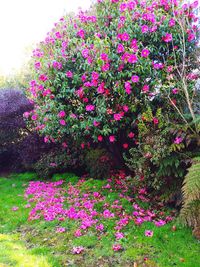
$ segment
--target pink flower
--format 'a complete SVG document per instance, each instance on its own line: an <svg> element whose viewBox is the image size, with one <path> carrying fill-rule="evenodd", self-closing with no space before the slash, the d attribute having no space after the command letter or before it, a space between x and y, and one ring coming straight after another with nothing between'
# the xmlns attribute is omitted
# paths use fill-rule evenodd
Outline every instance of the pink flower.
<svg viewBox="0 0 200 267"><path fill-rule="evenodd" d="M129 107L127 105L123 105L123 107L122 107L124 111L124 112L128 112L129 111Z"/></svg>
<svg viewBox="0 0 200 267"><path fill-rule="evenodd" d="M114 115L114 120L118 121L122 119L123 115L121 113L117 113L115 114Z"/></svg>
<svg viewBox="0 0 200 267"><path fill-rule="evenodd" d="M41 68L41 63L39 62L35 62L34 66L35 64L35 69L37 69L37 70Z"/></svg>
<svg viewBox="0 0 200 267"><path fill-rule="evenodd" d="M102 142L103 138L100 134L97 139L98 139L99 142Z"/></svg>
<svg viewBox="0 0 200 267"><path fill-rule="evenodd" d="M175 21L172 17L169 21L169 27L171 27L175 26Z"/></svg>
<svg viewBox="0 0 200 267"><path fill-rule="evenodd" d="M116 141L115 138L116 137L112 135L110 136L109 137L109 141L112 143Z"/></svg>
<svg viewBox="0 0 200 267"><path fill-rule="evenodd" d="M128 33L124 32L126 33L123 33L120 35L120 39L123 41L129 41L130 37Z"/></svg>
<svg viewBox="0 0 200 267"><path fill-rule="evenodd" d="M118 251L122 250L122 248L121 244L114 244L112 247L112 248L114 251Z"/></svg>
<svg viewBox="0 0 200 267"><path fill-rule="evenodd" d="M132 82L135 83L139 82L139 76L135 75L134 74L131 78Z"/></svg>
<svg viewBox="0 0 200 267"><path fill-rule="evenodd" d="M131 86L130 82L125 82L125 90L127 94L131 94Z"/></svg>
<svg viewBox="0 0 200 267"><path fill-rule="evenodd" d="M163 69L164 68L164 64L162 63L158 63L152 62L153 68L156 69Z"/></svg>
<svg viewBox="0 0 200 267"><path fill-rule="evenodd" d="M23 115L24 118L28 118L30 114L29 112L24 112Z"/></svg>
<svg viewBox="0 0 200 267"><path fill-rule="evenodd" d="M68 146L66 142L63 142L62 145L62 147L67 148Z"/></svg>
<svg viewBox="0 0 200 267"><path fill-rule="evenodd" d="M124 46L122 44L118 44L117 51L117 53L123 53L124 51Z"/></svg>
<svg viewBox="0 0 200 267"><path fill-rule="evenodd" d="M94 121L93 124L96 128L97 127L100 125L100 122Z"/></svg>
<svg viewBox="0 0 200 267"><path fill-rule="evenodd" d="M165 36L162 37L162 40L165 42L171 42L173 38L172 35L173 34L167 33L166 32Z"/></svg>
<svg viewBox="0 0 200 267"><path fill-rule="evenodd" d="M191 33L188 35L188 41L190 42L194 40L195 39L195 35Z"/></svg>
<svg viewBox="0 0 200 267"><path fill-rule="evenodd" d="M128 135L129 138L132 138L136 135L132 132L130 132Z"/></svg>
<svg viewBox="0 0 200 267"><path fill-rule="evenodd" d="M169 73L173 71L173 66L168 66L167 69L168 74Z"/></svg>
<svg viewBox="0 0 200 267"><path fill-rule="evenodd" d="M82 29L81 29L77 32L77 36L81 37L83 40L85 36L85 31Z"/></svg>
<svg viewBox="0 0 200 267"><path fill-rule="evenodd" d="M66 114L65 111L61 111L58 113L58 117L62 118L65 117Z"/></svg>
<svg viewBox="0 0 200 267"><path fill-rule="evenodd" d="M93 71L92 74L92 79L94 80L98 80L99 76L99 74L98 73Z"/></svg>
<svg viewBox="0 0 200 267"><path fill-rule="evenodd" d="M62 36L61 36L60 32L56 32L55 35L55 36L57 39L61 39Z"/></svg>
<svg viewBox="0 0 200 267"><path fill-rule="evenodd" d="M72 252L74 254L79 254L83 252L84 251L84 247L80 246L76 246L78 247L73 247Z"/></svg>
<svg viewBox="0 0 200 267"><path fill-rule="evenodd" d="M128 144L126 143L124 143L123 146L124 149L127 149L128 148Z"/></svg>
<svg viewBox="0 0 200 267"><path fill-rule="evenodd" d="M84 49L83 51L82 49L82 55L84 58L88 58L89 54L89 50L88 49Z"/></svg>
<svg viewBox="0 0 200 267"><path fill-rule="evenodd" d="M34 121L37 120L38 117L37 114L33 114L35 115L32 115L31 119Z"/></svg>
<svg viewBox="0 0 200 267"><path fill-rule="evenodd" d="M119 8L120 12L124 12L125 11L127 7L127 3L121 3Z"/></svg>
<svg viewBox="0 0 200 267"><path fill-rule="evenodd" d="M150 230L146 230L145 232L145 236L150 237L154 236L153 235L153 231Z"/></svg>
<svg viewBox="0 0 200 267"><path fill-rule="evenodd" d="M106 53L102 53L100 56L100 58L104 61L108 61L108 59L109 59L107 54Z"/></svg>
<svg viewBox="0 0 200 267"><path fill-rule="evenodd" d="M68 78L72 78L73 77L73 73L71 71L67 71L66 74L66 75Z"/></svg>
<svg viewBox="0 0 200 267"><path fill-rule="evenodd" d="M183 138L181 137L176 137L174 141L174 144L180 144L183 140Z"/></svg>
<svg viewBox="0 0 200 267"><path fill-rule="evenodd" d="M101 68L103 72L105 72L109 70L110 66L108 63L105 64L101 67L103 68Z"/></svg>
<svg viewBox="0 0 200 267"><path fill-rule="evenodd" d="M114 217L114 213L111 213L107 208L105 211L104 209L103 216L105 218L110 218Z"/></svg>
<svg viewBox="0 0 200 267"><path fill-rule="evenodd" d="M178 94L179 93L179 89L177 88L173 88L172 91L173 94Z"/></svg>
<svg viewBox="0 0 200 267"><path fill-rule="evenodd" d="M145 58L147 58L149 56L150 52L148 49L143 49L141 53L141 56Z"/></svg>
<svg viewBox="0 0 200 267"><path fill-rule="evenodd" d="M156 126L159 122L159 121L155 116L153 119L153 122Z"/></svg>
<svg viewBox="0 0 200 267"><path fill-rule="evenodd" d="M86 111L90 111L88 112L93 111L95 110L95 106L93 105L87 105L86 107Z"/></svg>
<svg viewBox="0 0 200 267"><path fill-rule="evenodd" d="M41 74L39 77L39 81L40 80L44 82L44 81L48 80L48 78L45 74Z"/></svg>
<svg viewBox="0 0 200 267"><path fill-rule="evenodd" d="M142 25L144 26L141 26L141 29L142 33L147 33L149 29L150 28L146 25Z"/></svg>
<svg viewBox="0 0 200 267"><path fill-rule="evenodd" d="M65 120L61 120L59 121L60 125L65 126L66 124Z"/></svg>
<svg viewBox="0 0 200 267"><path fill-rule="evenodd" d="M128 62L133 64L137 62L138 60L137 56L134 54L130 54L128 57Z"/></svg>
<svg viewBox="0 0 200 267"><path fill-rule="evenodd" d="M145 93L149 91L149 85L144 85L142 89L143 92Z"/></svg>

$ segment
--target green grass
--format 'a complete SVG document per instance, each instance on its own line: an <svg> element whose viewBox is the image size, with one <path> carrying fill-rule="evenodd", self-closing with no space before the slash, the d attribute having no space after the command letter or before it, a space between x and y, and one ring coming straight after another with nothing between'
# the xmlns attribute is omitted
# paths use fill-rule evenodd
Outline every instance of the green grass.
<svg viewBox="0 0 200 267"><path fill-rule="evenodd" d="M0 267L11 266L26 267L48 267L71 266L76 267L87 266L105 266L132 267L135 261L141 266L162 267L200 267L200 251L199 244L196 239L192 237L191 230L182 226L175 222L166 225L160 228L155 227L152 223L146 223L139 227L131 223L126 227L125 234L126 238L120 241L124 248L122 252L113 252L112 247L115 240L114 235L114 219L110 219L105 222L106 232L100 236L95 235L95 231L89 230L87 235L77 238L73 235L78 226L77 221L68 220L63 222L27 221L28 217L29 209L24 208L26 202L23 197L24 190L29 181L37 178L35 174L27 173L25 174L13 175L8 178L0 178ZM99 191L106 181L96 181L91 179L84 183L81 189L83 192L92 191ZM68 181L75 184L79 179L72 174L54 175L53 180L59 180L59 178L66 180L66 186ZM85 251L81 255L73 255L71 252L73 246L85 246ZM111 202L117 198L115 191L108 194L106 190L106 201ZM148 238L144 236L144 231L149 228L155 232L153 238ZM68 230L64 233L55 233L55 228L58 224ZM128 212L130 209L130 203L123 199L123 205ZM172 232L171 228L173 224L176 224L177 230ZM19 207L18 211L12 211L13 206ZM100 209L101 203L95 208ZM143 260L147 257L147 261Z"/></svg>

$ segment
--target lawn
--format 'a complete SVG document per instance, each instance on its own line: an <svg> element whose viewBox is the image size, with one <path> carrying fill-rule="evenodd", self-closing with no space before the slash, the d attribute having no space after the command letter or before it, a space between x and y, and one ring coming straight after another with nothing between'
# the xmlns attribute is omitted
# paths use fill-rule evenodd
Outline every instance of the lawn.
<svg viewBox="0 0 200 267"><path fill-rule="evenodd" d="M144 200L149 197L144 194L141 200L136 193L134 198L130 197L130 192L118 181L107 181L88 179L80 179L72 174L54 175L52 182L47 184L45 181L37 182L36 174L30 173L12 175L6 178L0 177L0 266L22 266L33 267L86 266L139 266L168 267L175 266L196 267L200 266L200 249L198 241L193 237L190 229L182 226L174 216L174 211L160 206L157 199L155 202ZM153 217L151 221L147 215Z"/></svg>

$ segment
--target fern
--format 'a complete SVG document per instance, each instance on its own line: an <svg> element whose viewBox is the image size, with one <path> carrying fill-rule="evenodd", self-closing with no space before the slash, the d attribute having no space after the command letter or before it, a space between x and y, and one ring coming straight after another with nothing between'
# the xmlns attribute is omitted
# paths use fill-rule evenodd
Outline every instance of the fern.
<svg viewBox="0 0 200 267"><path fill-rule="evenodd" d="M191 167L189 168L188 173L185 178L183 184L182 190L183 196L183 206L181 210L180 217L184 224L186 224L194 228L196 228L200 226L200 157L198 157L193 159L193 163Z"/></svg>

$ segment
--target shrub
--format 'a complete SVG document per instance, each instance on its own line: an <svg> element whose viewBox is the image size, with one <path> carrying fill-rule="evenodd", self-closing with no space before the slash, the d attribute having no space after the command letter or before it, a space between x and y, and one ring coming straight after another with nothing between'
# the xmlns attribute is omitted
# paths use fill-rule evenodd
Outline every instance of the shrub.
<svg viewBox="0 0 200 267"><path fill-rule="evenodd" d="M117 166L124 164L123 155L130 149L137 151L138 161L142 160L145 168L150 170L159 168L159 164L165 158L182 151L186 148L186 135L198 136L200 131L198 111L192 98L198 93L194 85L198 76L193 70L198 66L197 47L198 37L198 20L195 14L198 3L186 4L182 5L182 1L172 0L140 1L98 0L88 12L80 12L76 17L64 16L33 53L33 73L34 77L27 91L35 106L34 111L25 114L30 121L39 132L44 135L46 140L56 142L66 142L69 137L78 142L83 151L88 146L95 148L99 147L111 152Z"/></svg>
<svg viewBox="0 0 200 267"><path fill-rule="evenodd" d="M23 113L28 110L32 110L33 106L28 100L21 90L15 89L11 89L1 89L0 92L0 156L2 159L0 165L0 167L2 170L7 168L16 169L22 164L18 159L20 152L14 148L29 134L29 130L27 128L23 118Z"/></svg>

